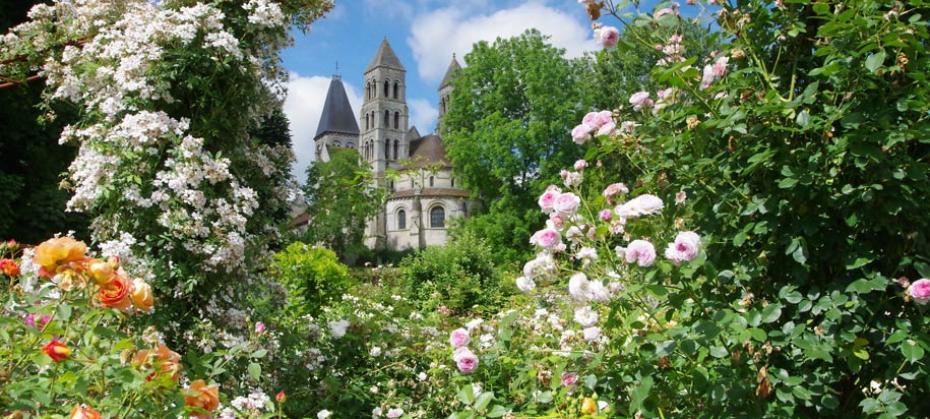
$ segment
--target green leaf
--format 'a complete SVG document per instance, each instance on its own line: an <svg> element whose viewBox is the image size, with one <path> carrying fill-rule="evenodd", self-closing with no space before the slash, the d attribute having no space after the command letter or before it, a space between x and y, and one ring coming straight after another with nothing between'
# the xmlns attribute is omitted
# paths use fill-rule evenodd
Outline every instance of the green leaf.
<svg viewBox="0 0 930 419"><path fill-rule="evenodd" d="M778 303L771 303L762 309L763 323L771 323L777 321L781 315L782 311L781 310L782 306Z"/></svg>
<svg viewBox="0 0 930 419"><path fill-rule="evenodd" d="M718 358L723 358L728 356L729 354L725 348L721 346L712 346L710 349L710 354L715 357Z"/></svg>
<svg viewBox="0 0 930 419"><path fill-rule="evenodd" d="M920 346L913 340L908 340L902 344L900 349L905 358L912 363L919 361L923 358L925 353L924 349Z"/></svg>
<svg viewBox="0 0 930 419"><path fill-rule="evenodd" d="M872 54L868 56L865 62L865 66L871 73L875 73L880 67L884 61L886 56L885 51L879 51L879 52Z"/></svg>
<svg viewBox="0 0 930 419"><path fill-rule="evenodd" d="M862 257L858 257L852 262L846 265L846 269L848 270L852 270L857 269L868 264L872 262L872 260L871 259Z"/></svg>
<svg viewBox="0 0 930 419"><path fill-rule="evenodd" d="M479 411L483 411L494 398L493 392L484 392L479 395L474 404L474 408Z"/></svg>
<svg viewBox="0 0 930 419"><path fill-rule="evenodd" d="M265 349L261 349L254 351L251 355L252 358L262 358L267 355L267 350Z"/></svg>
<svg viewBox="0 0 930 419"><path fill-rule="evenodd" d="M486 416L490 418L495 418L502 417L510 411L508 409L500 405L494 405L491 409Z"/></svg>
<svg viewBox="0 0 930 419"><path fill-rule="evenodd" d="M260 379L261 375L261 367L259 364L255 363L250 363L248 366L248 373L253 379L258 380Z"/></svg>
<svg viewBox="0 0 930 419"><path fill-rule="evenodd" d="M633 391L631 395L629 410L630 415L634 415L641 408L643 403L649 395L650 392L653 385L653 380L651 376L647 376L642 378L639 383Z"/></svg>
<svg viewBox="0 0 930 419"><path fill-rule="evenodd" d="M463 386L458 391L457 395L460 401L464 404L470 406L474 400L474 392L471 386Z"/></svg>
<svg viewBox="0 0 930 419"><path fill-rule="evenodd" d="M64 303L59 305L57 309L57 316L56 320L63 322L65 322L69 320L72 314L72 307L68 304Z"/></svg>

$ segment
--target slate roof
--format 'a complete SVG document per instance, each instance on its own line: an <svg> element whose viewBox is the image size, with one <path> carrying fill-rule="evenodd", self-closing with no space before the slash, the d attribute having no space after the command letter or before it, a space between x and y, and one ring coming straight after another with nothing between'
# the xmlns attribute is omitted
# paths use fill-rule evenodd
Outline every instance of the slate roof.
<svg viewBox="0 0 930 419"><path fill-rule="evenodd" d="M441 164L448 167L450 164L446 158L444 147L440 136L434 134L430 134L410 142L410 158L415 164Z"/></svg>
<svg viewBox="0 0 930 419"><path fill-rule="evenodd" d="M456 72L461 69L461 67L455 57L454 54L452 60L439 86L440 90L445 87L451 83Z"/></svg>
<svg viewBox="0 0 930 419"><path fill-rule="evenodd" d="M405 139L408 144L412 144L413 141L420 138L422 136L421 135L415 126L412 126L407 132L405 135Z"/></svg>
<svg viewBox="0 0 930 419"><path fill-rule="evenodd" d="M334 76L331 81L326 98L314 140L329 132L340 133L352 135L358 135L360 131L342 82L340 76Z"/></svg>
<svg viewBox="0 0 930 419"><path fill-rule="evenodd" d="M386 38L385 37L380 45L378 50L374 57L366 69L366 73L377 67L382 66L402 70L400 71L405 71L405 69L391 47Z"/></svg>

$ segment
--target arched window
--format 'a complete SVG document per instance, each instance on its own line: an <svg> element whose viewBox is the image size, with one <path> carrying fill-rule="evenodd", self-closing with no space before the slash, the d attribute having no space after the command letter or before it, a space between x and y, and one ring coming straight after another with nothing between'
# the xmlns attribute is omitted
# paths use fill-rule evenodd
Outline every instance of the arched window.
<svg viewBox="0 0 930 419"><path fill-rule="evenodd" d="M399 158L398 153L399 144L399 140L395 140L393 145L393 149L394 159L396 160Z"/></svg>
<svg viewBox="0 0 930 419"><path fill-rule="evenodd" d="M337 147L341 147L341 142L337 140L333 142L333 146Z"/></svg>
<svg viewBox="0 0 930 419"><path fill-rule="evenodd" d="M434 178L432 175L429 180L429 186L432 187L434 186Z"/></svg>
<svg viewBox="0 0 930 419"><path fill-rule="evenodd" d="M399 116L400 118L399 112L395 112L394 117L394 128L397 129L399 128Z"/></svg>
<svg viewBox="0 0 930 419"><path fill-rule="evenodd" d="M385 159L389 159L390 158L389 154L390 148L389 143L390 145L390 140L386 140L385 146L384 149L384 155Z"/></svg>
<svg viewBox="0 0 930 419"><path fill-rule="evenodd" d="M365 116L365 129L368 130L369 128L369 116L367 113Z"/></svg>
<svg viewBox="0 0 930 419"><path fill-rule="evenodd" d="M441 108L443 113L447 112L446 111L446 100L444 96L441 101Z"/></svg>
<svg viewBox="0 0 930 419"><path fill-rule="evenodd" d="M375 113L373 110L370 115L371 115L371 127L373 130L376 126L376 120Z"/></svg>
<svg viewBox="0 0 930 419"><path fill-rule="evenodd" d="M393 86L393 97L394 99L398 99L399 89L398 83L396 81Z"/></svg>
<svg viewBox="0 0 930 419"><path fill-rule="evenodd" d="M369 81L366 85L366 94L369 99L371 98L371 84Z"/></svg>
<svg viewBox="0 0 930 419"><path fill-rule="evenodd" d="M401 230L406 229L406 215L405 211L402 209L397 212L397 228Z"/></svg>
<svg viewBox="0 0 930 419"><path fill-rule="evenodd" d="M385 128L389 128L390 126L390 111L386 110L385 109L384 115L384 119L383 123Z"/></svg>
<svg viewBox="0 0 930 419"><path fill-rule="evenodd" d="M430 224L431 228L444 228L444 221L445 219L444 208L440 206L436 206L430 210Z"/></svg>
<svg viewBox="0 0 930 419"><path fill-rule="evenodd" d="M389 83L386 79L384 82L384 96L385 98L389 97Z"/></svg>

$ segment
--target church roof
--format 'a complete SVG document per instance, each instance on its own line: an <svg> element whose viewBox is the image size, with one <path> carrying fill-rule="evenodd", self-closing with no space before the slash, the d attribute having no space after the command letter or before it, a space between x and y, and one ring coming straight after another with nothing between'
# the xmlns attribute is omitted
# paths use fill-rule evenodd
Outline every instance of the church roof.
<svg viewBox="0 0 930 419"><path fill-rule="evenodd" d="M391 47L386 38L385 38L380 45L378 50L374 57L366 69L366 73L380 66L388 67L405 71L405 69Z"/></svg>
<svg viewBox="0 0 930 419"><path fill-rule="evenodd" d="M412 144L413 141L421 137L421 135L415 126L411 126L411 128L409 129L405 135L405 139L408 144Z"/></svg>
<svg viewBox="0 0 930 419"><path fill-rule="evenodd" d="M353 135L358 135L360 132L340 76L334 76L331 81L318 126L314 139L315 140L322 136L323 134L332 132Z"/></svg>
<svg viewBox="0 0 930 419"><path fill-rule="evenodd" d="M432 164L441 164L448 167L450 164L447 159L441 137L433 133L410 142L410 158L414 163L419 165Z"/></svg>
<svg viewBox="0 0 930 419"><path fill-rule="evenodd" d="M439 86L439 90L443 88L450 84L456 72L461 69L461 68L453 53L453 57L443 78Z"/></svg>

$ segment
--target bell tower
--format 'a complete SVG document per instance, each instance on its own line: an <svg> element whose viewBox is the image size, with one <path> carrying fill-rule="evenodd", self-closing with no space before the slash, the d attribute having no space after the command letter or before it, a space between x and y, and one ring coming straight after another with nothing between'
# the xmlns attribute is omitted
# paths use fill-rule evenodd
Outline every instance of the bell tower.
<svg viewBox="0 0 930 419"><path fill-rule="evenodd" d="M405 69L385 38L381 43L377 52L364 73L364 99L361 109L359 122L361 134L358 148L363 160L369 162L377 178L381 178L388 167L407 157L409 148L404 136L407 132L409 115L406 100Z"/></svg>

